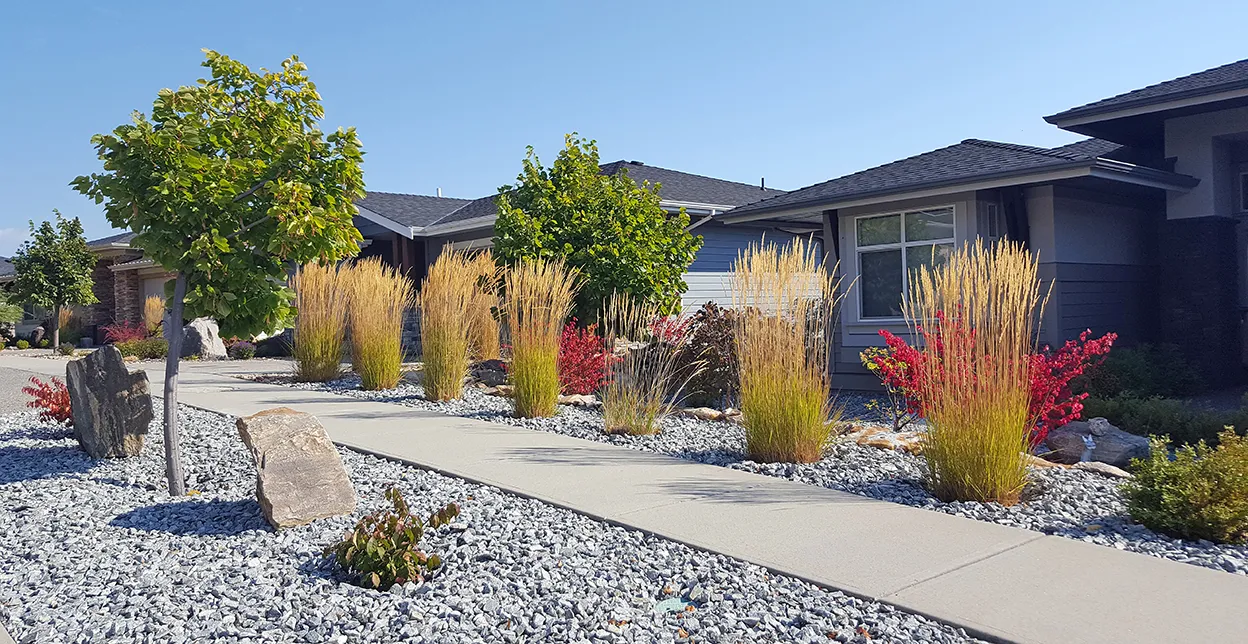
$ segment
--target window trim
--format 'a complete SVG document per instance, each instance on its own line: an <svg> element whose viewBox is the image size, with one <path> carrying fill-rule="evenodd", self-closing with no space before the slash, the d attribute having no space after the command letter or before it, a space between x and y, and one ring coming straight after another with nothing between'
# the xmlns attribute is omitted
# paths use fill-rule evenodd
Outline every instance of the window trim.
<svg viewBox="0 0 1248 644"><path fill-rule="evenodd" d="M868 317L864 315L863 298L865 291L861 281L862 273L861 257L865 249L858 242L858 220L863 219L900 215L900 242L870 245L865 247L866 252L885 250L901 250L901 261L903 269L903 297L907 293L909 277L906 267L907 263L906 249L909 247L926 246L949 243L956 247L958 236L958 215L956 202L922 207L916 207L895 211L856 215L852 217L852 230L856 272L859 282L856 317L859 323L883 323L904 322L905 317ZM905 240L905 215L909 214L944 209L949 210L952 216L953 232L951 237L911 242Z"/></svg>

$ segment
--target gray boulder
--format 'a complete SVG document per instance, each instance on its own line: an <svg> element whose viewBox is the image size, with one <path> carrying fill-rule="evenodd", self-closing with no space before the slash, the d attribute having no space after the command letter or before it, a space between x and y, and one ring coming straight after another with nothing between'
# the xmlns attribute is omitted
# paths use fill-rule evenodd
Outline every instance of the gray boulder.
<svg viewBox="0 0 1248 644"><path fill-rule="evenodd" d="M253 455L257 468L257 499L267 520L277 529L301 525L320 519L354 512L356 505L356 496L339 455L324 429L314 416L283 407L264 411L236 420L240 436Z"/></svg>
<svg viewBox="0 0 1248 644"><path fill-rule="evenodd" d="M67 366L67 388L70 396L75 435L83 449L94 458L119 458L139 455L153 415L149 383L144 371L129 372L120 353L115 347L108 345L93 352L84 358L70 361Z"/></svg>
<svg viewBox="0 0 1248 644"><path fill-rule="evenodd" d="M227 350L218 332L218 326L213 319L200 317L187 324L183 331L183 343L181 351L181 357L198 356L202 359L209 360L225 359L227 355Z"/></svg>
<svg viewBox="0 0 1248 644"><path fill-rule="evenodd" d="M482 384L487 387L494 387L506 383L507 379L507 373L505 364L502 360L494 359L484 360L473 363L470 368L470 377L474 380Z"/></svg>
<svg viewBox="0 0 1248 644"><path fill-rule="evenodd" d="M1051 461L1068 464L1080 462L1087 447L1086 437L1095 445L1090 451L1090 460L1109 464L1119 468L1126 468L1133 458L1148 458L1150 451L1148 438L1128 433L1112 425L1104 418L1093 418L1086 421L1075 421L1051 431L1046 438L1045 445L1051 451L1040 455Z"/></svg>

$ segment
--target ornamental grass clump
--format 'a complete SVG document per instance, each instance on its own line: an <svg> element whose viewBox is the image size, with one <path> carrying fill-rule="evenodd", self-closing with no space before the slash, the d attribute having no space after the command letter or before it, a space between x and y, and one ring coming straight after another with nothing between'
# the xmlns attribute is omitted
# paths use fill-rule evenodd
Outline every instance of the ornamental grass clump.
<svg viewBox="0 0 1248 644"><path fill-rule="evenodd" d="M497 314L499 303L498 296L499 268L491 251L486 250L477 253L471 257L471 264L477 276L477 288L479 297L474 298L472 308L468 318L472 324L470 338L470 354L474 360L490 360L500 358L501 353L500 330Z"/></svg>
<svg viewBox="0 0 1248 644"><path fill-rule="evenodd" d="M660 315L660 306L617 293L610 299L601 316L605 337L605 345L609 350L602 363L605 379L600 394L602 402L605 432L614 434L643 435L657 433L662 420L680 399L693 371L681 372L681 352L689 333L662 333L663 329L674 328L684 329L683 319L674 321Z"/></svg>
<svg viewBox="0 0 1248 644"><path fill-rule="evenodd" d="M162 325L166 310L164 298L157 295L150 295L145 298L142 319L143 324L149 335L155 335Z"/></svg>
<svg viewBox="0 0 1248 644"><path fill-rule="evenodd" d="M346 337L348 292L346 286L346 270L338 265L311 263L299 268L291 279L291 285L295 293L296 315L292 353L295 363L295 376L297 380L307 382L322 382L334 379L340 375L343 345Z"/></svg>
<svg viewBox="0 0 1248 644"><path fill-rule="evenodd" d="M443 401L461 398L474 341L478 341L478 327L485 323L481 318L481 309L490 309L496 296L497 271L493 269L483 273L485 266L461 250L454 250L448 245L430 267L417 298L421 313L421 339L425 395L431 400ZM497 327L491 318L490 322L497 337ZM496 354L498 341L496 336L494 340Z"/></svg>
<svg viewBox="0 0 1248 644"><path fill-rule="evenodd" d="M575 273L558 260L522 259L505 273L503 306L511 352L510 377L516 414L522 417L548 417L554 415L560 391L558 364L560 341L565 321L571 313L577 288Z"/></svg>
<svg viewBox="0 0 1248 644"><path fill-rule="evenodd" d="M424 520L412 514L402 495L397 488L391 487L385 493L385 498L393 505L393 510L380 511L365 517L337 544L326 549L325 555L333 554L336 562L358 585L367 588L385 590L396 584L422 581L443 566L438 554L427 554L419 548L419 543L426 530L436 529L450 523L459 513L459 507L452 503L431 514Z"/></svg>
<svg viewBox="0 0 1248 644"><path fill-rule="evenodd" d="M813 462L819 460L841 413L832 406L828 372L833 308L837 299L838 285L812 245L799 238L782 247L772 243L753 244L738 256L733 273L734 337L737 352L740 386L739 394L748 458L761 462Z"/></svg>
<svg viewBox="0 0 1248 644"><path fill-rule="evenodd" d="M379 257L371 257L354 263L347 272L352 369L361 379L361 387L366 390L390 389L397 385L402 375L401 369L403 356L402 337L405 314L414 304L413 284L411 280L394 267L383 264Z"/></svg>
<svg viewBox="0 0 1248 644"><path fill-rule="evenodd" d="M996 502L1008 505L1018 502L1027 480L1026 456L1031 446L1033 417L1030 411L1029 369L1036 336L1036 323L1047 299L1040 286L1035 258L1019 243L998 243L988 246L980 242L955 250L944 264L918 269L909 275L910 289L902 307L911 332L924 342L924 357L919 363L919 392L928 426L923 451L927 464L927 478L930 491L941 500Z"/></svg>
<svg viewBox="0 0 1248 644"><path fill-rule="evenodd" d="M1131 517L1152 530L1185 539L1203 539L1223 543L1242 544L1248 542L1248 440L1228 427L1219 434L1217 447L1210 447L1202 440L1191 446L1178 447L1171 460L1167 438L1152 438L1150 458L1133 460L1134 477L1121 487Z"/></svg>

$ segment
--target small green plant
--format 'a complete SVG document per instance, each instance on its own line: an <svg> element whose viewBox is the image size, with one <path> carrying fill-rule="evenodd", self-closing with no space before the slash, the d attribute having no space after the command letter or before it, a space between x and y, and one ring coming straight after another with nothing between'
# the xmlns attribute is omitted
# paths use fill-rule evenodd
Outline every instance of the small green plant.
<svg viewBox="0 0 1248 644"><path fill-rule="evenodd" d="M425 530L441 528L459 515L459 506L451 502L425 519L412 515L399 489L392 487L385 492L385 498L393 505L393 510L380 511L362 518L341 542L326 549L325 555L333 554L338 565L355 579L359 586L375 589L388 589L395 584L421 581L442 566L442 559L436 554L428 555L418 548Z"/></svg>
<svg viewBox="0 0 1248 644"><path fill-rule="evenodd" d="M246 360L254 358L256 354L256 348L253 343L246 341L238 341L233 343L228 347L227 352L230 358L236 360Z"/></svg>
<svg viewBox="0 0 1248 644"><path fill-rule="evenodd" d="M1109 398L1121 395L1134 398L1169 397L1181 397L1195 394L1205 388L1199 374L1177 346L1172 344L1141 344L1130 348L1116 349L1098 366L1089 370L1081 377L1077 387L1085 389L1093 398Z"/></svg>
<svg viewBox="0 0 1248 644"><path fill-rule="evenodd" d="M1120 395L1109 399L1089 398L1084 402L1083 417L1103 417L1124 430L1138 435L1153 436L1167 435L1174 443L1188 445L1203 441L1211 445L1216 444L1224 427L1232 426L1241 430L1248 428L1248 408L1231 411L1203 409L1177 399L1157 397L1141 398L1125 395Z"/></svg>
<svg viewBox="0 0 1248 644"><path fill-rule="evenodd" d="M67 342L66 343L62 343L58 346L57 351L60 355L67 356L71 356L75 353L76 347L75 345Z"/></svg>
<svg viewBox="0 0 1248 644"><path fill-rule="evenodd" d="M23 339L16 342L16 349L22 350L29 349L30 345L29 341Z"/></svg>
<svg viewBox="0 0 1248 644"><path fill-rule="evenodd" d="M168 349L168 342L162 338L146 338L148 339L118 342L114 344L123 357L133 356L141 360L154 360L166 357Z"/></svg>
<svg viewBox="0 0 1248 644"><path fill-rule="evenodd" d="M1153 530L1177 537L1238 544L1248 542L1248 440L1226 427L1219 436L1219 446L1211 447L1203 441L1176 449L1171 461L1165 438L1152 438L1150 458L1133 460L1135 477L1121 487L1132 518Z"/></svg>
<svg viewBox="0 0 1248 644"><path fill-rule="evenodd" d="M45 349L49 347L49 340L45 339L43 339L39 341L38 346L39 348L43 348Z"/></svg>

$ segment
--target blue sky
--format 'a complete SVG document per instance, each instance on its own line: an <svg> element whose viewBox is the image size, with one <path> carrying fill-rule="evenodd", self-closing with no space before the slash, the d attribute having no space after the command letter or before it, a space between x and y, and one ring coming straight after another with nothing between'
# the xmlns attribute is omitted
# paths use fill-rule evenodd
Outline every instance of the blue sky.
<svg viewBox="0 0 1248 644"><path fill-rule="evenodd" d="M615 2L364 2L236 3L220 0L211 3L13 2L0 25L0 120L6 129L0 165L0 255L9 255L24 236L27 220L47 218L53 208L83 219L89 238L111 232L99 208L66 186L74 176L99 169L89 137L127 121L133 109L148 111L158 89L192 83L201 76L201 48L214 48L255 67L275 67L292 52L305 60L326 104L325 129L354 124L366 148L365 177L369 190L480 197L515 179L527 144L552 161L566 131L598 139L604 161L627 159L689 172L792 189L973 137L1049 146L1078 139L1043 123L1041 116L1111 95L1243 58L1248 3L1096 2Z"/></svg>

